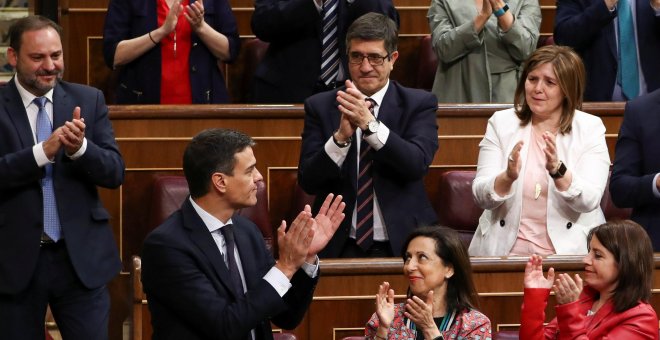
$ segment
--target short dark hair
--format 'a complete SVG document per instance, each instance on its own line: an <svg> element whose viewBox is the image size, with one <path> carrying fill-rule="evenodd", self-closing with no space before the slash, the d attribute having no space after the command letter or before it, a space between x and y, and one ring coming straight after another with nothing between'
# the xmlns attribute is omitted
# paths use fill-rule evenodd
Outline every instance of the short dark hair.
<svg viewBox="0 0 660 340"><path fill-rule="evenodd" d="M446 297L447 311L454 310L460 311L475 308L478 295L473 281L471 265L467 249L461 240L457 231L453 229L443 226L424 226L413 230L408 236L403 246L401 255L405 263L407 249L410 242L417 237L426 237L434 240L436 245L435 252L446 266L451 265L455 273L448 279L447 286Z"/></svg>
<svg viewBox="0 0 660 340"><path fill-rule="evenodd" d="M211 175L216 172L220 172L232 176L236 161L235 154L255 145L254 139L245 134L238 131L227 129L214 128L205 130L196 135L187 146L184 152L183 159L183 169L189 188L190 193L193 198L198 198L208 193L210 187Z"/></svg>
<svg viewBox="0 0 660 340"><path fill-rule="evenodd" d="M621 313L637 305L639 301L649 302L651 295L654 265L654 255L651 240L642 226L630 220L612 220L590 230L587 237L588 247L594 235L608 251L612 253L617 263L618 270L617 285L614 290L612 299L616 313Z"/></svg>
<svg viewBox="0 0 660 340"><path fill-rule="evenodd" d="M61 40L62 32L62 28L58 24L47 18L39 15L32 15L19 19L10 26L8 34L9 38L9 46L18 53L22 44L22 39L23 33L30 31L43 30L41 29L52 28L57 32Z"/></svg>
<svg viewBox="0 0 660 340"><path fill-rule="evenodd" d="M574 50L567 46L549 45L535 50L525 63L514 94L514 105L515 111L523 126L527 125L531 120L532 114L531 110L526 100L525 83L530 72L543 64L550 63L553 67L560 88L564 96L560 121L560 132L563 134L569 133L572 128L572 121L576 110L581 109L586 82L585 69L581 58Z"/></svg>
<svg viewBox="0 0 660 340"><path fill-rule="evenodd" d="M346 37L346 41L347 53L352 39L359 39L369 41L374 41L383 40L385 49L390 56L397 49L398 39L398 32L397 25L392 19L385 15L380 13L371 12L363 15L357 19L349 26Z"/></svg>

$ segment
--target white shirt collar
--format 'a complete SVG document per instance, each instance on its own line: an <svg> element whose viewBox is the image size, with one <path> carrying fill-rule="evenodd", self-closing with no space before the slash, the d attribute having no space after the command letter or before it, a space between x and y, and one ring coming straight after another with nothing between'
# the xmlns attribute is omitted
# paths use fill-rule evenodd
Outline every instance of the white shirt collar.
<svg viewBox="0 0 660 340"><path fill-rule="evenodd" d="M37 96L31 93L23 87L18 79L16 73L13 78L15 84L23 102L25 109L29 106ZM47 98L49 102L53 103L53 94L54 88L46 93L43 97Z"/></svg>
<svg viewBox="0 0 660 340"><path fill-rule="evenodd" d="M189 200L193 207L206 226L210 233L212 233L218 230L228 224L232 224L231 218L225 223L224 223L212 215L207 212L202 208L189 196Z"/></svg>

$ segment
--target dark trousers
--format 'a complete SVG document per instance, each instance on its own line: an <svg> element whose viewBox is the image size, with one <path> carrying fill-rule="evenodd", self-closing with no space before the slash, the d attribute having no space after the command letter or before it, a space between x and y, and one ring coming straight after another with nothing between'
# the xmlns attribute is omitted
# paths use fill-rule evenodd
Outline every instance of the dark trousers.
<svg viewBox="0 0 660 340"><path fill-rule="evenodd" d="M49 304L53 315L64 340L77 339L104 340L108 339L108 326L110 303L110 298L106 286L90 289L84 287L78 278L71 264L65 244L61 242L47 245L42 247L37 266L33 277L25 290L15 295L0 294L0 332L2 339L13 340L43 340L46 308Z"/></svg>
<svg viewBox="0 0 660 340"><path fill-rule="evenodd" d="M371 247L365 251L358 244L357 246L356 240L352 238L348 238L344 245L340 254L340 258L362 258L385 257L394 257L389 242L385 241L374 241Z"/></svg>

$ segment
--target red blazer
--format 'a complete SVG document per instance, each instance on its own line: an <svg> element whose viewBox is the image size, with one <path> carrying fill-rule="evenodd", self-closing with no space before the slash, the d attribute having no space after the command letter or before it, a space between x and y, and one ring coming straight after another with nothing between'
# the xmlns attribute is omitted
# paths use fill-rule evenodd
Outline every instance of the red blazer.
<svg viewBox="0 0 660 340"><path fill-rule="evenodd" d="M658 339L658 317L650 304L641 301L635 306L621 313L615 313L613 305L610 301L600 308L590 321L586 314L593 304L596 292L588 288L584 289L579 299L576 302L555 306L557 317L544 327L545 311L550 289L529 289L525 288L521 316L520 339L654 339Z"/></svg>

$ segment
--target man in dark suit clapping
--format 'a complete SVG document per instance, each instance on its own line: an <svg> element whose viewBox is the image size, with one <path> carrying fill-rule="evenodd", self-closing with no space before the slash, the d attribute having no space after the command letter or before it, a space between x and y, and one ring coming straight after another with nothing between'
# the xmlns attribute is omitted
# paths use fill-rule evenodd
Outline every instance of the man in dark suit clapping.
<svg viewBox="0 0 660 340"><path fill-rule="evenodd" d="M423 181L438 147L437 125L436 120L437 98L427 91L406 88L388 79L398 57L396 24L384 14L369 13L357 19L349 28L346 39L350 78L341 89L313 95L305 103L305 121L298 172L298 183L308 193L318 195L313 210L320 208L324 196L329 192L335 192L344 196L347 208L353 216L346 218L320 257L380 257L398 255L408 233L417 226L436 222L436 215L426 194Z"/></svg>
<svg viewBox="0 0 660 340"><path fill-rule="evenodd" d="M16 74L0 91L0 327L3 339L44 339L44 320L47 304L51 307L55 320L64 339L107 339L110 299L106 285L119 271L121 266L117 248L109 222L109 215L100 202L96 187L116 188L123 183L125 166L115 141L103 95L99 90L87 86L61 81L64 63L60 26L42 16L30 16L14 22L9 31L8 61L16 70Z"/></svg>

